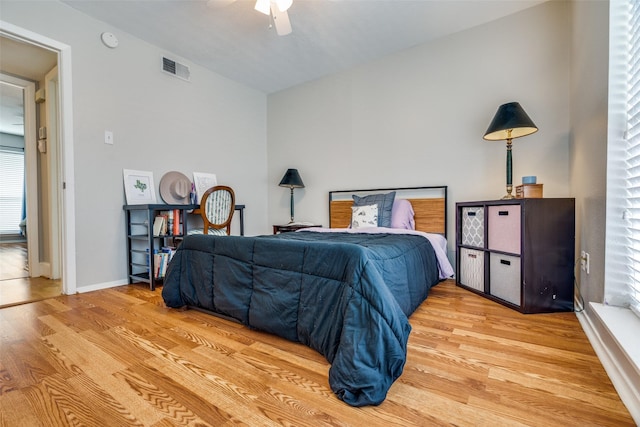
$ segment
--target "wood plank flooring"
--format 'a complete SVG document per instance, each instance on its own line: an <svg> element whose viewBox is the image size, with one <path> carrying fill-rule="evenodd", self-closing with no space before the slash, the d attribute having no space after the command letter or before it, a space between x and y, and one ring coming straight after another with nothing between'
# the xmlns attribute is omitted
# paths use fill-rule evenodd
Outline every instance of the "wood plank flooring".
<svg viewBox="0 0 640 427"><path fill-rule="evenodd" d="M28 277L27 254L27 246L26 242L4 242L0 244L0 281L4 280Z"/></svg>
<svg viewBox="0 0 640 427"><path fill-rule="evenodd" d="M27 264L27 245L23 242L15 242L13 243L0 243L0 308L30 302L37 301L57 296L62 293L62 284L61 280L51 280L44 277L30 278Z"/></svg>
<svg viewBox="0 0 640 427"><path fill-rule="evenodd" d="M385 401L377 407L352 408L335 398L327 383L329 365L323 357L309 348L194 310L183 311L165 308L158 289L154 293L141 285L131 285L0 309L0 426L204 426L246 425L251 426L410 426L633 426L633 420L620 400L573 313L523 315L457 287L452 280L436 285L426 302L411 317L412 330L404 373L392 386Z"/></svg>

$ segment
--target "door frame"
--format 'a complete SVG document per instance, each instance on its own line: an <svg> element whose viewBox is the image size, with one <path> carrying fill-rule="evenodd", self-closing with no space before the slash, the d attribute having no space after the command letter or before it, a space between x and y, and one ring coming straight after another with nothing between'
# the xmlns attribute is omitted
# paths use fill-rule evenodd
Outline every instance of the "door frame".
<svg viewBox="0 0 640 427"><path fill-rule="evenodd" d="M71 47L65 44L7 22L0 20L0 34L9 38L41 47L57 53L58 57L58 94L57 105L59 116L59 175L62 179L60 191L62 195L62 205L60 210L62 217L62 292L67 295L76 293L77 285L76 281L75 232L75 197L72 101L72 77Z"/></svg>

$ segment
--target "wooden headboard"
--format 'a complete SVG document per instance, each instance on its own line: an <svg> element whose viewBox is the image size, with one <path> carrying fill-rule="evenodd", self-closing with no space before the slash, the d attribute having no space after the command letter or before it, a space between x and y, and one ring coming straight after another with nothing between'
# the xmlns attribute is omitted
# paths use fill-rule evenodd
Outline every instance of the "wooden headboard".
<svg viewBox="0 0 640 427"><path fill-rule="evenodd" d="M426 187L391 188L370 190L342 190L329 192L329 215L331 228L346 228L350 226L353 201L352 195L365 196L370 194L385 193L396 191L396 199L406 199L411 202L414 212L414 218L417 230L430 233L442 234L446 239L447 219L447 186L432 186Z"/></svg>

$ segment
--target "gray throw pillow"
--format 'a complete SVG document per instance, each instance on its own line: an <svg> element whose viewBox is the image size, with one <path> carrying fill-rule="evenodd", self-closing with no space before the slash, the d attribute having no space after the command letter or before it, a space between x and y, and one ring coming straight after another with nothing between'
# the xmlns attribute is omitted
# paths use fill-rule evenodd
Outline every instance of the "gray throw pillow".
<svg viewBox="0 0 640 427"><path fill-rule="evenodd" d="M394 191L386 194L375 194L362 197L354 195L352 196L354 201L354 206L363 206L375 204L378 205L378 226L383 227L391 227L392 208L396 192Z"/></svg>

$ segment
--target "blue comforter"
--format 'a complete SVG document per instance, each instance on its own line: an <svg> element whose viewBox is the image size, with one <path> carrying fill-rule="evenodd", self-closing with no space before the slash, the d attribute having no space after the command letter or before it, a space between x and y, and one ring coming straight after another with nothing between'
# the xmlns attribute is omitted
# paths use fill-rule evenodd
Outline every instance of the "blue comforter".
<svg viewBox="0 0 640 427"><path fill-rule="evenodd" d="M329 372L329 384L338 397L352 406L377 405L383 401L392 383L401 375L406 358L406 346L411 327L407 318L427 297L430 287L439 281L435 254L429 241L422 236L387 234L356 234L299 232L255 237L193 235L186 237L170 263L161 294L168 307L194 306L232 318L248 326L308 345L325 356L332 365Z"/></svg>

